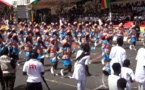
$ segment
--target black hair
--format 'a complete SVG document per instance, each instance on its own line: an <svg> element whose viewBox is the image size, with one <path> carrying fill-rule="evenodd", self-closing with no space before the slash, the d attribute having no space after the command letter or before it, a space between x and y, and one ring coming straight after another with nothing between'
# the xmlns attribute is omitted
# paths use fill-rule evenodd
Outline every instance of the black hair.
<svg viewBox="0 0 145 90"><path fill-rule="evenodd" d="M85 43L81 44L81 49L85 52L90 53L90 48L89 44L83 44Z"/></svg>
<svg viewBox="0 0 145 90"><path fill-rule="evenodd" d="M9 34L8 37L9 39L12 38L12 34Z"/></svg>
<svg viewBox="0 0 145 90"><path fill-rule="evenodd" d="M124 78L120 78L119 80L118 78L117 84L118 90L124 90L126 87L127 82Z"/></svg>
<svg viewBox="0 0 145 90"><path fill-rule="evenodd" d="M65 43L63 46L68 48L69 46L70 48L70 44L69 43Z"/></svg>
<svg viewBox="0 0 145 90"><path fill-rule="evenodd" d="M123 44L123 38L117 38L117 44L120 46L124 45Z"/></svg>
<svg viewBox="0 0 145 90"><path fill-rule="evenodd" d="M18 42L19 41L17 36L14 36L13 39L14 40Z"/></svg>
<svg viewBox="0 0 145 90"><path fill-rule="evenodd" d="M102 40L105 40L105 36L104 37L103 35Z"/></svg>
<svg viewBox="0 0 145 90"><path fill-rule="evenodd" d="M90 55L90 48L88 44L82 44L81 47L83 51L82 54L75 60L79 60L85 56Z"/></svg>
<svg viewBox="0 0 145 90"><path fill-rule="evenodd" d="M121 69L121 65L118 63L114 63L112 66L114 73L120 73Z"/></svg>
<svg viewBox="0 0 145 90"><path fill-rule="evenodd" d="M31 51L30 54L30 59L37 59L38 56L37 49L35 49Z"/></svg>
<svg viewBox="0 0 145 90"><path fill-rule="evenodd" d="M3 47L1 53L1 55L8 55L9 51L7 47Z"/></svg>
<svg viewBox="0 0 145 90"><path fill-rule="evenodd" d="M129 59L125 59L123 65L123 66L128 67L129 67L130 63L130 60Z"/></svg>

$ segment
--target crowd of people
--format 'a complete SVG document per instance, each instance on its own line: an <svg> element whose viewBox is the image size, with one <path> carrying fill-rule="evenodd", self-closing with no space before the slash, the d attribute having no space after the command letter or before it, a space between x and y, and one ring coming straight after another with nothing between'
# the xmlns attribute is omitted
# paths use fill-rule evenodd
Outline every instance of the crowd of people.
<svg viewBox="0 0 145 90"><path fill-rule="evenodd" d="M77 90L84 90L85 86L86 76L91 76L88 65L92 63L91 56L92 52L91 51L100 46L100 50L102 54L102 60L101 60L103 67L103 71L105 75L109 75L108 78L108 82L109 90L124 90L124 88L131 90L131 82L136 81L138 82L141 90L145 89L144 84L144 77L145 79L144 73L141 73L136 70L135 77L133 71L129 68L130 62L127 58L126 54L126 50L122 47L124 41L128 41L130 45L129 48L136 51L137 32L134 24L133 23L127 31L123 26L123 23L120 23L117 30L114 30L113 23L105 24L101 23L85 22L77 23L79 22L68 23L70 22L64 22L60 24L58 23L52 23L49 25L43 22L40 24L33 22L20 22L19 24L13 23L12 28L8 30L0 30L0 52L1 58L0 56L1 73L0 77L1 83L3 90L9 89L14 90L14 84L16 76L16 66L19 65L19 55L25 54L26 61L23 67L23 75L28 75L27 84L27 90L42 90L41 78L44 74L44 69L45 59L49 59L51 64L50 71L54 76L58 76L59 74L55 72L57 68L59 60L61 60L64 68L60 70L60 74L62 77L67 77L71 79L77 79ZM139 49L137 57L138 63L142 63L140 59L144 60L144 56L141 54L144 50L144 48ZM144 72L144 65L139 64L138 68L141 68ZM72 56L76 51L76 59L72 58ZM113 45L113 40L117 41L117 45ZM75 62L74 66L74 70L72 70L72 62ZM67 71L69 73L66 75L63 73ZM81 48L78 50L79 46ZM142 77L137 75L142 75ZM127 37L127 39L124 38Z"/></svg>

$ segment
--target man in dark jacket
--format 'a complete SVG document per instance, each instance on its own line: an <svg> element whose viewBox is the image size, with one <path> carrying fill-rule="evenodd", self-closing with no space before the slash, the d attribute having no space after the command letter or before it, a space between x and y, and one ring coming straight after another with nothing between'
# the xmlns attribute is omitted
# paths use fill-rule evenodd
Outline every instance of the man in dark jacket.
<svg viewBox="0 0 145 90"><path fill-rule="evenodd" d="M0 68L0 80L1 86L1 90L5 90L4 80L3 79L3 75L1 67Z"/></svg>

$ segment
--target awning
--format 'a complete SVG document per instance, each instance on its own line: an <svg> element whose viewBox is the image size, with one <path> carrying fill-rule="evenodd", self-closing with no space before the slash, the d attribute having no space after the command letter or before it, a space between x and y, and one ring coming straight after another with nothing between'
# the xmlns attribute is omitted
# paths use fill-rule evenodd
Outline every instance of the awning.
<svg viewBox="0 0 145 90"><path fill-rule="evenodd" d="M0 0L0 2L4 3L5 5L9 6L13 5L14 0Z"/></svg>

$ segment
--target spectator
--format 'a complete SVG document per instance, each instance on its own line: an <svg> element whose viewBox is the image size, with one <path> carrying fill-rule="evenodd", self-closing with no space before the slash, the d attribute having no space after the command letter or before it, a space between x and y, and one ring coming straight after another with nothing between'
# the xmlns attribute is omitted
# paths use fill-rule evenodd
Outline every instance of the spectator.
<svg viewBox="0 0 145 90"><path fill-rule="evenodd" d="M121 70L121 77L125 79L127 83L126 86L126 90L131 90L131 84L134 80L134 75L133 70L129 68L130 64L130 60L126 59L123 64L123 66Z"/></svg>
<svg viewBox="0 0 145 90"><path fill-rule="evenodd" d="M127 82L124 78L120 78L117 82L117 85L118 89L116 90L125 90Z"/></svg>
<svg viewBox="0 0 145 90"><path fill-rule="evenodd" d="M114 63L112 67L114 72L114 74L110 75L109 74L108 81L109 90L118 90L117 86L117 82L120 78L119 75L121 72L121 65L118 63Z"/></svg>

